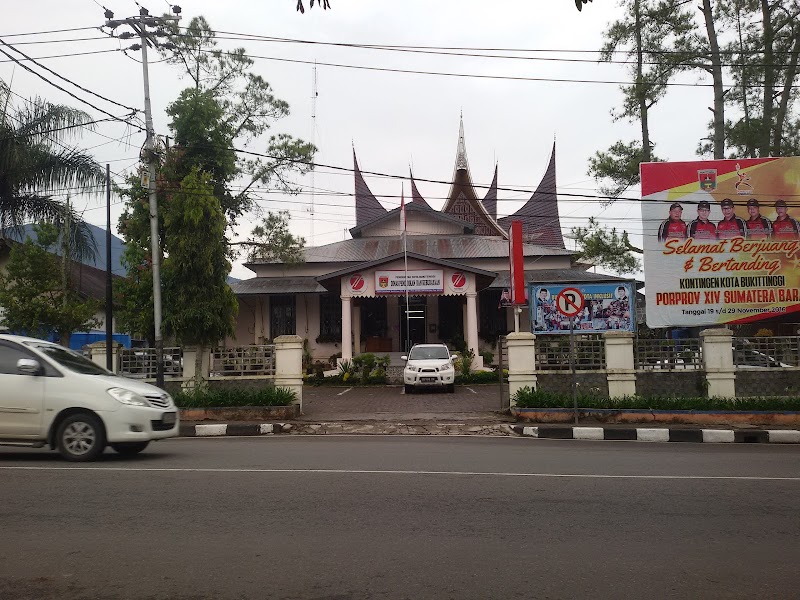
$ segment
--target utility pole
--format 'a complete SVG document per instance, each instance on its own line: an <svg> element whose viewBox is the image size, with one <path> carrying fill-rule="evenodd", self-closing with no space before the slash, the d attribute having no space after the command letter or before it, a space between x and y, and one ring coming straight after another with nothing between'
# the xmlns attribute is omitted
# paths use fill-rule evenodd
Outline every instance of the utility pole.
<svg viewBox="0 0 800 600"><path fill-rule="evenodd" d="M147 178L149 212L151 232L151 251L153 282L154 320L154 338L156 349L156 385L164 389L163 357L162 314L160 269L161 252L158 233L158 214L156 184L156 170L158 159L156 138L153 123L150 97L148 59L147 52L148 46L156 48L174 48L174 44L168 43L159 44L156 38L168 35L163 28L169 23L176 23L180 18L181 7L173 4L172 11L175 16L159 17L150 16L148 10L142 7L138 16L115 20L110 10L105 10L106 25L113 30L122 25L128 25L139 37L141 43L132 45L129 49L142 51L142 62L146 131L147 135L144 150L141 157L147 166ZM129 32L123 32L118 37L126 40L135 36ZM151 32L148 27L157 29Z"/></svg>

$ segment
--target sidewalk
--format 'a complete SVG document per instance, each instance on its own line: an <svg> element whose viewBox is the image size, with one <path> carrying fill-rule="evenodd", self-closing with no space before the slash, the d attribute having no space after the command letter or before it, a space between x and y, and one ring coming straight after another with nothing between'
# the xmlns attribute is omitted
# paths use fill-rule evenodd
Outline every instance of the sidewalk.
<svg viewBox="0 0 800 600"><path fill-rule="evenodd" d="M306 387L304 391L303 415L295 421L262 423L236 421L223 423L199 422L181 422L180 435L186 437L288 435L407 435L518 436L542 439L618 440L661 442L730 443L800 443L800 430L752 427L728 428L712 428L688 425L673 426L582 423L577 426L518 423L515 418L500 411L499 385L458 386L456 394L429 392L405 395L402 386L362 388Z"/></svg>

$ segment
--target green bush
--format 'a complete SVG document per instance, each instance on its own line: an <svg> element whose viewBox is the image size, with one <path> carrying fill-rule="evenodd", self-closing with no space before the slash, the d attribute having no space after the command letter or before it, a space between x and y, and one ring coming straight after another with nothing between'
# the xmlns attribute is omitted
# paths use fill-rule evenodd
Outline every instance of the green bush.
<svg viewBox="0 0 800 600"><path fill-rule="evenodd" d="M185 408L230 407L253 406L287 406L296 401L297 397L294 391L286 388L266 387L267 388L249 390L245 389L213 390L206 388L195 391L183 391L174 396L174 402L178 407Z"/></svg>
<svg viewBox="0 0 800 600"><path fill-rule="evenodd" d="M477 384L498 383L498 375L497 371L477 371L465 376L461 373L457 373L455 379L455 384Z"/></svg>
<svg viewBox="0 0 800 600"><path fill-rule="evenodd" d="M589 409L634 409L659 410L731 411L800 411L800 398L763 397L749 398L714 398L683 396L631 396L613 399L599 396L582 394L577 397L578 407ZM524 387L515 394L514 398L517 408L573 408L573 397L569 394L544 391Z"/></svg>

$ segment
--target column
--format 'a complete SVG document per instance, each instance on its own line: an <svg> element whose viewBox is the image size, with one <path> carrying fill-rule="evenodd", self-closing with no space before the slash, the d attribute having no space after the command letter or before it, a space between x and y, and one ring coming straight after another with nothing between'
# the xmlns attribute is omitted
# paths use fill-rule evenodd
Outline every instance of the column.
<svg viewBox="0 0 800 600"><path fill-rule="evenodd" d="M292 389L296 394L295 404L299 405L302 414L303 372L302 367L303 339L296 335L286 335L277 337L274 341L275 347L275 376L274 383L276 387Z"/></svg>
<svg viewBox="0 0 800 600"><path fill-rule="evenodd" d="M352 310L352 325L354 349L354 355L358 355L362 353L361 344L361 309L360 305L354 303Z"/></svg>
<svg viewBox="0 0 800 600"><path fill-rule="evenodd" d="M256 297L254 303L254 335L253 344L259 345L263 343L264 333L263 315L262 306L262 301L261 297Z"/></svg>
<svg viewBox="0 0 800 600"><path fill-rule="evenodd" d="M474 352L475 357L472 364L473 368L482 368L483 364L483 360L479 353L478 328L476 296L476 292L468 292L466 295L466 312L467 320L466 341L468 348Z"/></svg>
<svg viewBox="0 0 800 600"><path fill-rule="evenodd" d="M617 398L627 396L634 396L636 392L636 374L634 366L634 333L625 331L608 331L603 334L605 345L607 381L608 380L609 398Z"/></svg>
<svg viewBox="0 0 800 600"><path fill-rule="evenodd" d="M342 360L352 360L353 356L352 345L352 325L351 302L351 298L348 296L341 296L342 304Z"/></svg>
<svg viewBox="0 0 800 600"><path fill-rule="evenodd" d="M107 368L106 341L98 341L88 345L91 359L94 363L104 368ZM118 357L119 349L123 347L121 343L112 340L112 373L118 373L119 369L119 362Z"/></svg>
<svg viewBox="0 0 800 600"><path fill-rule="evenodd" d="M518 390L524 387L529 387L534 391L537 387L537 379L535 369L535 337L532 333L524 332L515 332L507 335L508 363L508 374L510 402L510 407L515 405L514 397Z"/></svg>
<svg viewBox="0 0 800 600"><path fill-rule="evenodd" d="M735 369L733 363L733 349L732 340L733 332L726 328L715 328L701 331L700 335L703 361L706 379L708 386L707 397L719 397L734 398L736 394L735 387Z"/></svg>

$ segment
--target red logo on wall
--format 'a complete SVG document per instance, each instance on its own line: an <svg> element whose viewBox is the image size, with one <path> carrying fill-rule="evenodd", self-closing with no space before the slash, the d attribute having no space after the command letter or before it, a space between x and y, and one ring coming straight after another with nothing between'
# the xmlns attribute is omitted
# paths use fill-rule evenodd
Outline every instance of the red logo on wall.
<svg viewBox="0 0 800 600"><path fill-rule="evenodd" d="M349 282L350 286L353 291L361 291L364 287L365 281L361 274L356 274L351 277Z"/></svg>
<svg viewBox="0 0 800 600"><path fill-rule="evenodd" d="M453 288L458 289L462 289L466 282L466 279L463 273L454 273L451 277L452 284Z"/></svg>
<svg viewBox="0 0 800 600"><path fill-rule="evenodd" d="M389 278L385 276L381 276L379 279L379 286L382 288L387 288L388 286Z"/></svg>

